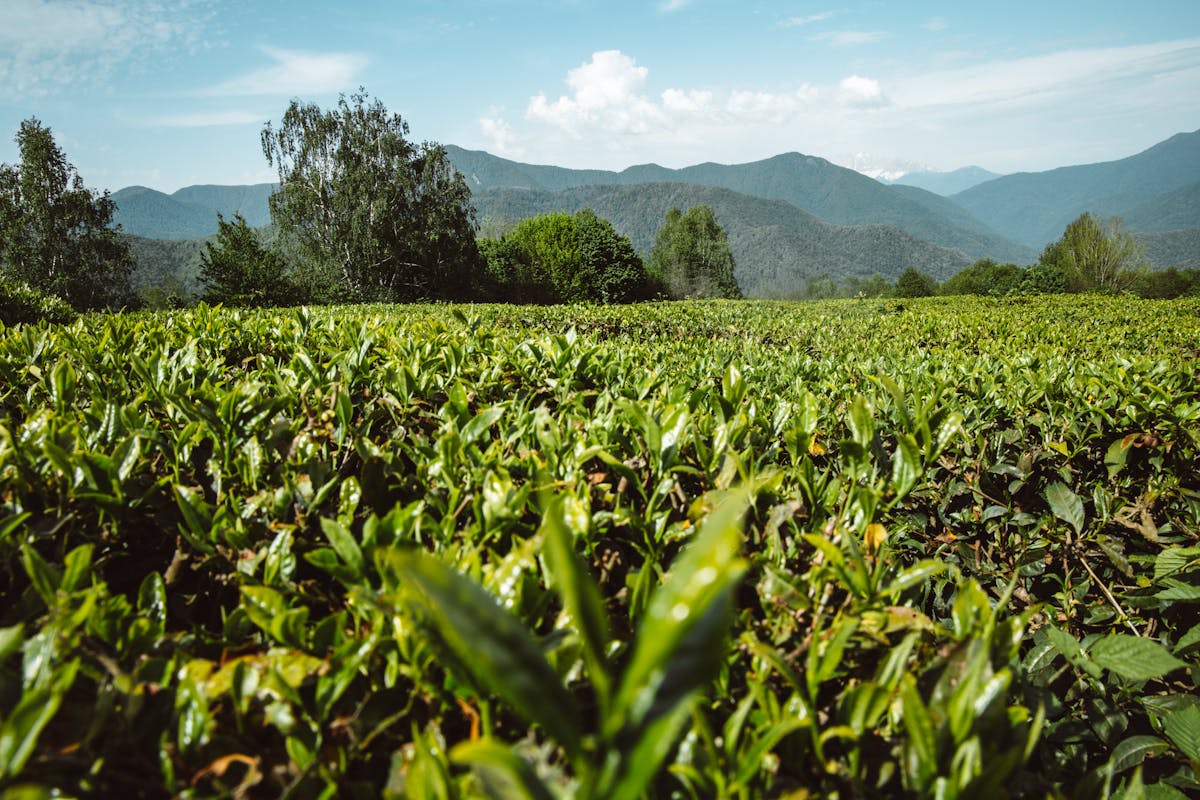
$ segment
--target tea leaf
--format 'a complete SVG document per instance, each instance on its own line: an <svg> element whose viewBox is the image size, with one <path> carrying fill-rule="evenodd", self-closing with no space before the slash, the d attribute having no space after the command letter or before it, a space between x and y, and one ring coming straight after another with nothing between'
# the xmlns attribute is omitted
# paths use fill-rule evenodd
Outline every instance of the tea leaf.
<svg viewBox="0 0 1200 800"><path fill-rule="evenodd" d="M1089 655L1095 663L1130 681L1141 682L1161 677L1176 669L1187 666L1184 662L1176 658L1162 645L1152 640L1126 634L1109 634L1093 644L1089 650Z"/></svg>

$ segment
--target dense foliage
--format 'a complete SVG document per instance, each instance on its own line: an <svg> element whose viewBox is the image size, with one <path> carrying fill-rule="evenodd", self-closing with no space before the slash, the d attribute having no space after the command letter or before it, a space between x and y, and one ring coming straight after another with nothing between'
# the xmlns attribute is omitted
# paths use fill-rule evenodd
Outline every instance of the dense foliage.
<svg viewBox="0 0 1200 800"><path fill-rule="evenodd" d="M937 293L938 287L936 280L931 276L915 268L909 267L898 277L894 291L894 296L904 298L928 297Z"/></svg>
<svg viewBox="0 0 1200 800"><path fill-rule="evenodd" d="M262 307L285 306L294 303L299 299L299 291L293 284L288 266L279 252L264 245L259 232L249 226L241 215L237 214L231 223L218 214L218 234L214 241L206 242L200 265L200 282L205 286L204 301L215 304Z"/></svg>
<svg viewBox="0 0 1200 800"><path fill-rule="evenodd" d="M348 98L340 95L336 108L324 112L315 104L292 101L277 129L269 123L262 132L262 148L269 164L278 170L280 188L270 199L271 218L282 236L299 250L300 280L307 294L315 298L387 301L466 297L479 262L474 235L474 214L466 181L448 161L444 147L433 143L416 145L407 140L408 123L360 90Z"/></svg>
<svg viewBox="0 0 1200 800"><path fill-rule="evenodd" d="M0 324L11 326L21 323L32 323L44 320L48 322L57 323L69 322L77 316L75 310L66 302L54 295L47 295L25 283L11 280L0 276Z"/></svg>
<svg viewBox="0 0 1200 800"><path fill-rule="evenodd" d="M673 298L719 298L736 299L742 296L735 277L735 264L725 230L718 224L711 206L699 205L682 212L677 207L668 211L650 254L650 269L665 286Z"/></svg>
<svg viewBox="0 0 1200 800"><path fill-rule="evenodd" d="M1196 300L1155 303L1096 297L802 304L686 303L612 307L374 307L120 315L0 330L0 790L131 797L506 796L652 796L1177 797L1196 792L1200 744L1200 480L1200 389L1194 373L1200 314Z"/></svg>
<svg viewBox="0 0 1200 800"><path fill-rule="evenodd" d="M1038 263L1056 267L1062 270L1072 291L1094 291L1117 293L1130 289L1147 268L1144 257L1144 247L1134 235L1126 230L1119 219L1100 220L1089 213L1085 213L1067 226L1061 238L1047 247Z"/></svg>
<svg viewBox="0 0 1200 800"><path fill-rule="evenodd" d="M486 265L485 282L494 299L522 303L548 303L581 302L620 303L646 299L652 292L642 261L627 238L617 233L611 224L586 208L574 214L556 213L537 216L524 220L509 232L495 239L483 239L479 246Z"/></svg>
<svg viewBox="0 0 1200 800"><path fill-rule="evenodd" d="M128 246L110 226L115 206L106 191L102 194L86 188L80 175L55 142L51 130L34 117L22 122L15 138L21 162L15 165L0 164L0 278L26 283L43 293L60 297L79 310L122 306L131 300L129 277L132 266Z"/></svg>

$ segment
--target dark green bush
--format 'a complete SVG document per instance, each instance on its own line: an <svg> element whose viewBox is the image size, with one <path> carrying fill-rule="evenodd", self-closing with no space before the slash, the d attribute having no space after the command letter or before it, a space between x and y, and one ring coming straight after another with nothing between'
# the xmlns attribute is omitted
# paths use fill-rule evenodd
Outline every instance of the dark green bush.
<svg viewBox="0 0 1200 800"><path fill-rule="evenodd" d="M76 313L68 303L56 296L41 293L26 283L0 278L0 323L10 326L21 323L33 323L44 320L53 323L65 323L75 319Z"/></svg>

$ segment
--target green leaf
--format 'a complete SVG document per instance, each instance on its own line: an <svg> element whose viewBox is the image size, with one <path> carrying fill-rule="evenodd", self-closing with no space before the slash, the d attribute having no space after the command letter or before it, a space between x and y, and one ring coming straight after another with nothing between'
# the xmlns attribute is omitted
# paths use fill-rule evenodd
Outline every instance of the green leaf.
<svg viewBox="0 0 1200 800"><path fill-rule="evenodd" d="M265 632L272 635L276 617L280 617L288 611L288 605L282 594L274 589L262 586L241 586L242 601L241 606L251 621Z"/></svg>
<svg viewBox="0 0 1200 800"><path fill-rule="evenodd" d="M463 428L460 433L460 439L464 445L471 444L485 434L489 428L503 417L509 411L504 405L496 405L488 408L473 416Z"/></svg>
<svg viewBox="0 0 1200 800"><path fill-rule="evenodd" d="M922 475L923 471L919 447L914 437L909 434L902 434L897 437L896 449L893 458L893 467L892 476L893 490L897 501L908 495Z"/></svg>
<svg viewBox="0 0 1200 800"><path fill-rule="evenodd" d="M1200 764L1200 708L1194 706L1173 712L1166 716L1163 722L1164 731L1170 740L1195 764Z"/></svg>
<svg viewBox="0 0 1200 800"><path fill-rule="evenodd" d="M1200 601L1200 585L1167 578L1160 582L1168 587L1154 594L1157 599L1187 602Z"/></svg>
<svg viewBox="0 0 1200 800"><path fill-rule="evenodd" d="M464 742L451 749L450 758L454 763L470 767L482 784L488 797L510 800L553 800L553 796L539 778L531 765L501 744L487 738L472 742Z"/></svg>
<svg viewBox="0 0 1200 800"><path fill-rule="evenodd" d="M461 575L436 558L417 551L393 551L386 556L393 570L402 580L403 599L417 612L419 622L429 627L480 685L503 699L521 715L539 724L573 757L579 752L581 734L575 705L530 632L521 621L503 609L495 598L475 582Z"/></svg>
<svg viewBox="0 0 1200 800"><path fill-rule="evenodd" d="M57 712L65 694L70 688L78 668L78 661L59 667L52 686L26 690L10 713L0 723L0 780L17 776L33 752L41 733Z"/></svg>
<svg viewBox="0 0 1200 800"><path fill-rule="evenodd" d="M1127 634L1110 634L1095 642L1089 650L1090 657L1098 665L1130 681L1140 682L1158 678L1178 668L1185 667L1186 663L1173 656L1165 647L1153 640Z"/></svg>
<svg viewBox="0 0 1200 800"><path fill-rule="evenodd" d="M563 495L556 499L544 515L541 530L544 539L545 555L553 587L561 594L565 608L577 627L582 643L590 677L599 697L602 711L607 711L610 682L609 667L606 654L609 641L609 629L600 590L577 554L575 548L576 535L585 531L588 523L588 513L582 502L573 496Z"/></svg>
<svg viewBox="0 0 1200 800"><path fill-rule="evenodd" d="M1156 582L1175 573L1182 571L1193 564L1200 563L1200 547L1180 547L1176 546L1167 548L1160 552L1155 559L1154 578Z"/></svg>
<svg viewBox="0 0 1200 800"><path fill-rule="evenodd" d="M45 561L32 545L23 542L21 547L23 559L23 565L35 590L47 606L53 607L55 603L60 581L59 571Z"/></svg>
<svg viewBox="0 0 1200 800"><path fill-rule="evenodd" d="M363 554L357 542L349 530L337 520L326 518L321 518L320 522L322 530L335 552L356 575L362 575L364 564Z"/></svg>
<svg viewBox="0 0 1200 800"><path fill-rule="evenodd" d="M1071 525L1077 534L1081 532L1085 521L1085 514L1082 502L1074 492L1064 484L1060 482L1055 482L1047 486L1044 495L1054 515L1061 520Z"/></svg>
<svg viewBox="0 0 1200 800"><path fill-rule="evenodd" d="M63 574L60 586L64 592L73 592L85 587L84 583L90 574L94 549L94 544L85 544L77 547L67 554L63 562Z"/></svg>
<svg viewBox="0 0 1200 800"><path fill-rule="evenodd" d="M732 592L746 565L739 555L742 542L741 519L748 502L748 492L742 491L726 499L702 523L696 540L681 554L654 595L638 629L635 648L604 730L605 738L615 743L621 754L620 763L609 763L601 784L612 798L639 798L674 743L674 738L687 714L685 700L715 678L724 657L723 641L728 632L732 610Z"/></svg>
<svg viewBox="0 0 1200 800"><path fill-rule="evenodd" d="M1168 750L1170 746L1167 742L1156 736L1141 735L1131 737L1120 742L1113 750L1109 762L1115 775L1142 763L1145 758L1157 755Z"/></svg>
<svg viewBox="0 0 1200 800"><path fill-rule="evenodd" d="M19 624L12 626L0 628L0 664L13 654L19 651L24 641L24 624Z"/></svg>

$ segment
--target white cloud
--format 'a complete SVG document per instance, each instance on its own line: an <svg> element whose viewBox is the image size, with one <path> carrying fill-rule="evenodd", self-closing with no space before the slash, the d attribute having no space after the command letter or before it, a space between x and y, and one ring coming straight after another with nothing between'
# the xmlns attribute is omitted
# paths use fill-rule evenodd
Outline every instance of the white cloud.
<svg viewBox="0 0 1200 800"><path fill-rule="evenodd" d="M842 80L838 87L838 98L840 103L851 108L879 108L887 105L888 101L884 95L880 83L876 80L856 75L852 75Z"/></svg>
<svg viewBox="0 0 1200 800"><path fill-rule="evenodd" d="M16 98L48 94L66 85L104 83L118 67L142 62L167 50L197 45L211 15L205 1L191 0L4 0L0 13L0 94Z"/></svg>
<svg viewBox="0 0 1200 800"><path fill-rule="evenodd" d="M499 120L488 132L488 141L519 143L540 162L567 166L617 168L650 161L676 166L716 160L735 164L794 150L828 158L857 151L916 160L949 168L975 163L997 171L1038 169L1132 154L1113 145L1130 138L1130 132L1150 130L1146 121L1151 110L1179 130L1195 129L1195 86L1200 85L1200 37L1172 42L1062 52L979 63L977 54L929 54L924 71L905 64L897 73L843 72L835 79L818 82L798 75L786 83L732 86L698 85L654 86L653 71L620 51L601 51L568 73L562 96L540 93L529 98L524 119Z"/></svg>
<svg viewBox="0 0 1200 800"><path fill-rule="evenodd" d="M827 43L835 47L843 47L856 46L876 43L885 40L890 37L890 33L879 31L868 31L846 30L844 31L834 31L817 34L810 37L810 41Z"/></svg>
<svg viewBox="0 0 1200 800"><path fill-rule="evenodd" d="M215 96L242 96L318 94L354 90L358 76L368 63L365 55L354 53L311 53L267 47L262 47L262 52L274 61L273 65L258 69L221 83L203 93Z"/></svg>
<svg viewBox="0 0 1200 800"><path fill-rule="evenodd" d="M936 16L928 20L924 25L925 28L931 31L938 32L944 30L948 27L946 22L942 17Z"/></svg>
<svg viewBox="0 0 1200 800"><path fill-rule="evenodd" d="M513 158L522 156L524 152L518 141L516 133L511 124L506 121L498 109L491 109L488 116L479 119L479 123L481 132L489 144L489 151L497 155Z"/></svg>
<svg viewBox="0 0 1200 800"><path fill-rule="evenodd" d="M574 92L550 102L542 93L531 98L526 111L527 118L549 123L578 136L583 127L598 128L617 133L643 133L662 122L664 115L662 109L638 92L646 81L648 69L636 65L635 60L616 50L594 52L591 61L568 71L567 83Z"/></svg>
<svg viewBox="0 0 1200 800"><path fill-rule="evenodd" d="M678 11L690 4L691 0L663 0L659 6L661 12L668 13Z"/></svg>
<svg viewBox="0 0 1200 800"><path fill-rule="evenodd" d="M830 11L826 11L804 16L793 17L782 21L780 24L784 27L796 27L803 26L830 19L834 16L834 12Z"/></svg>

